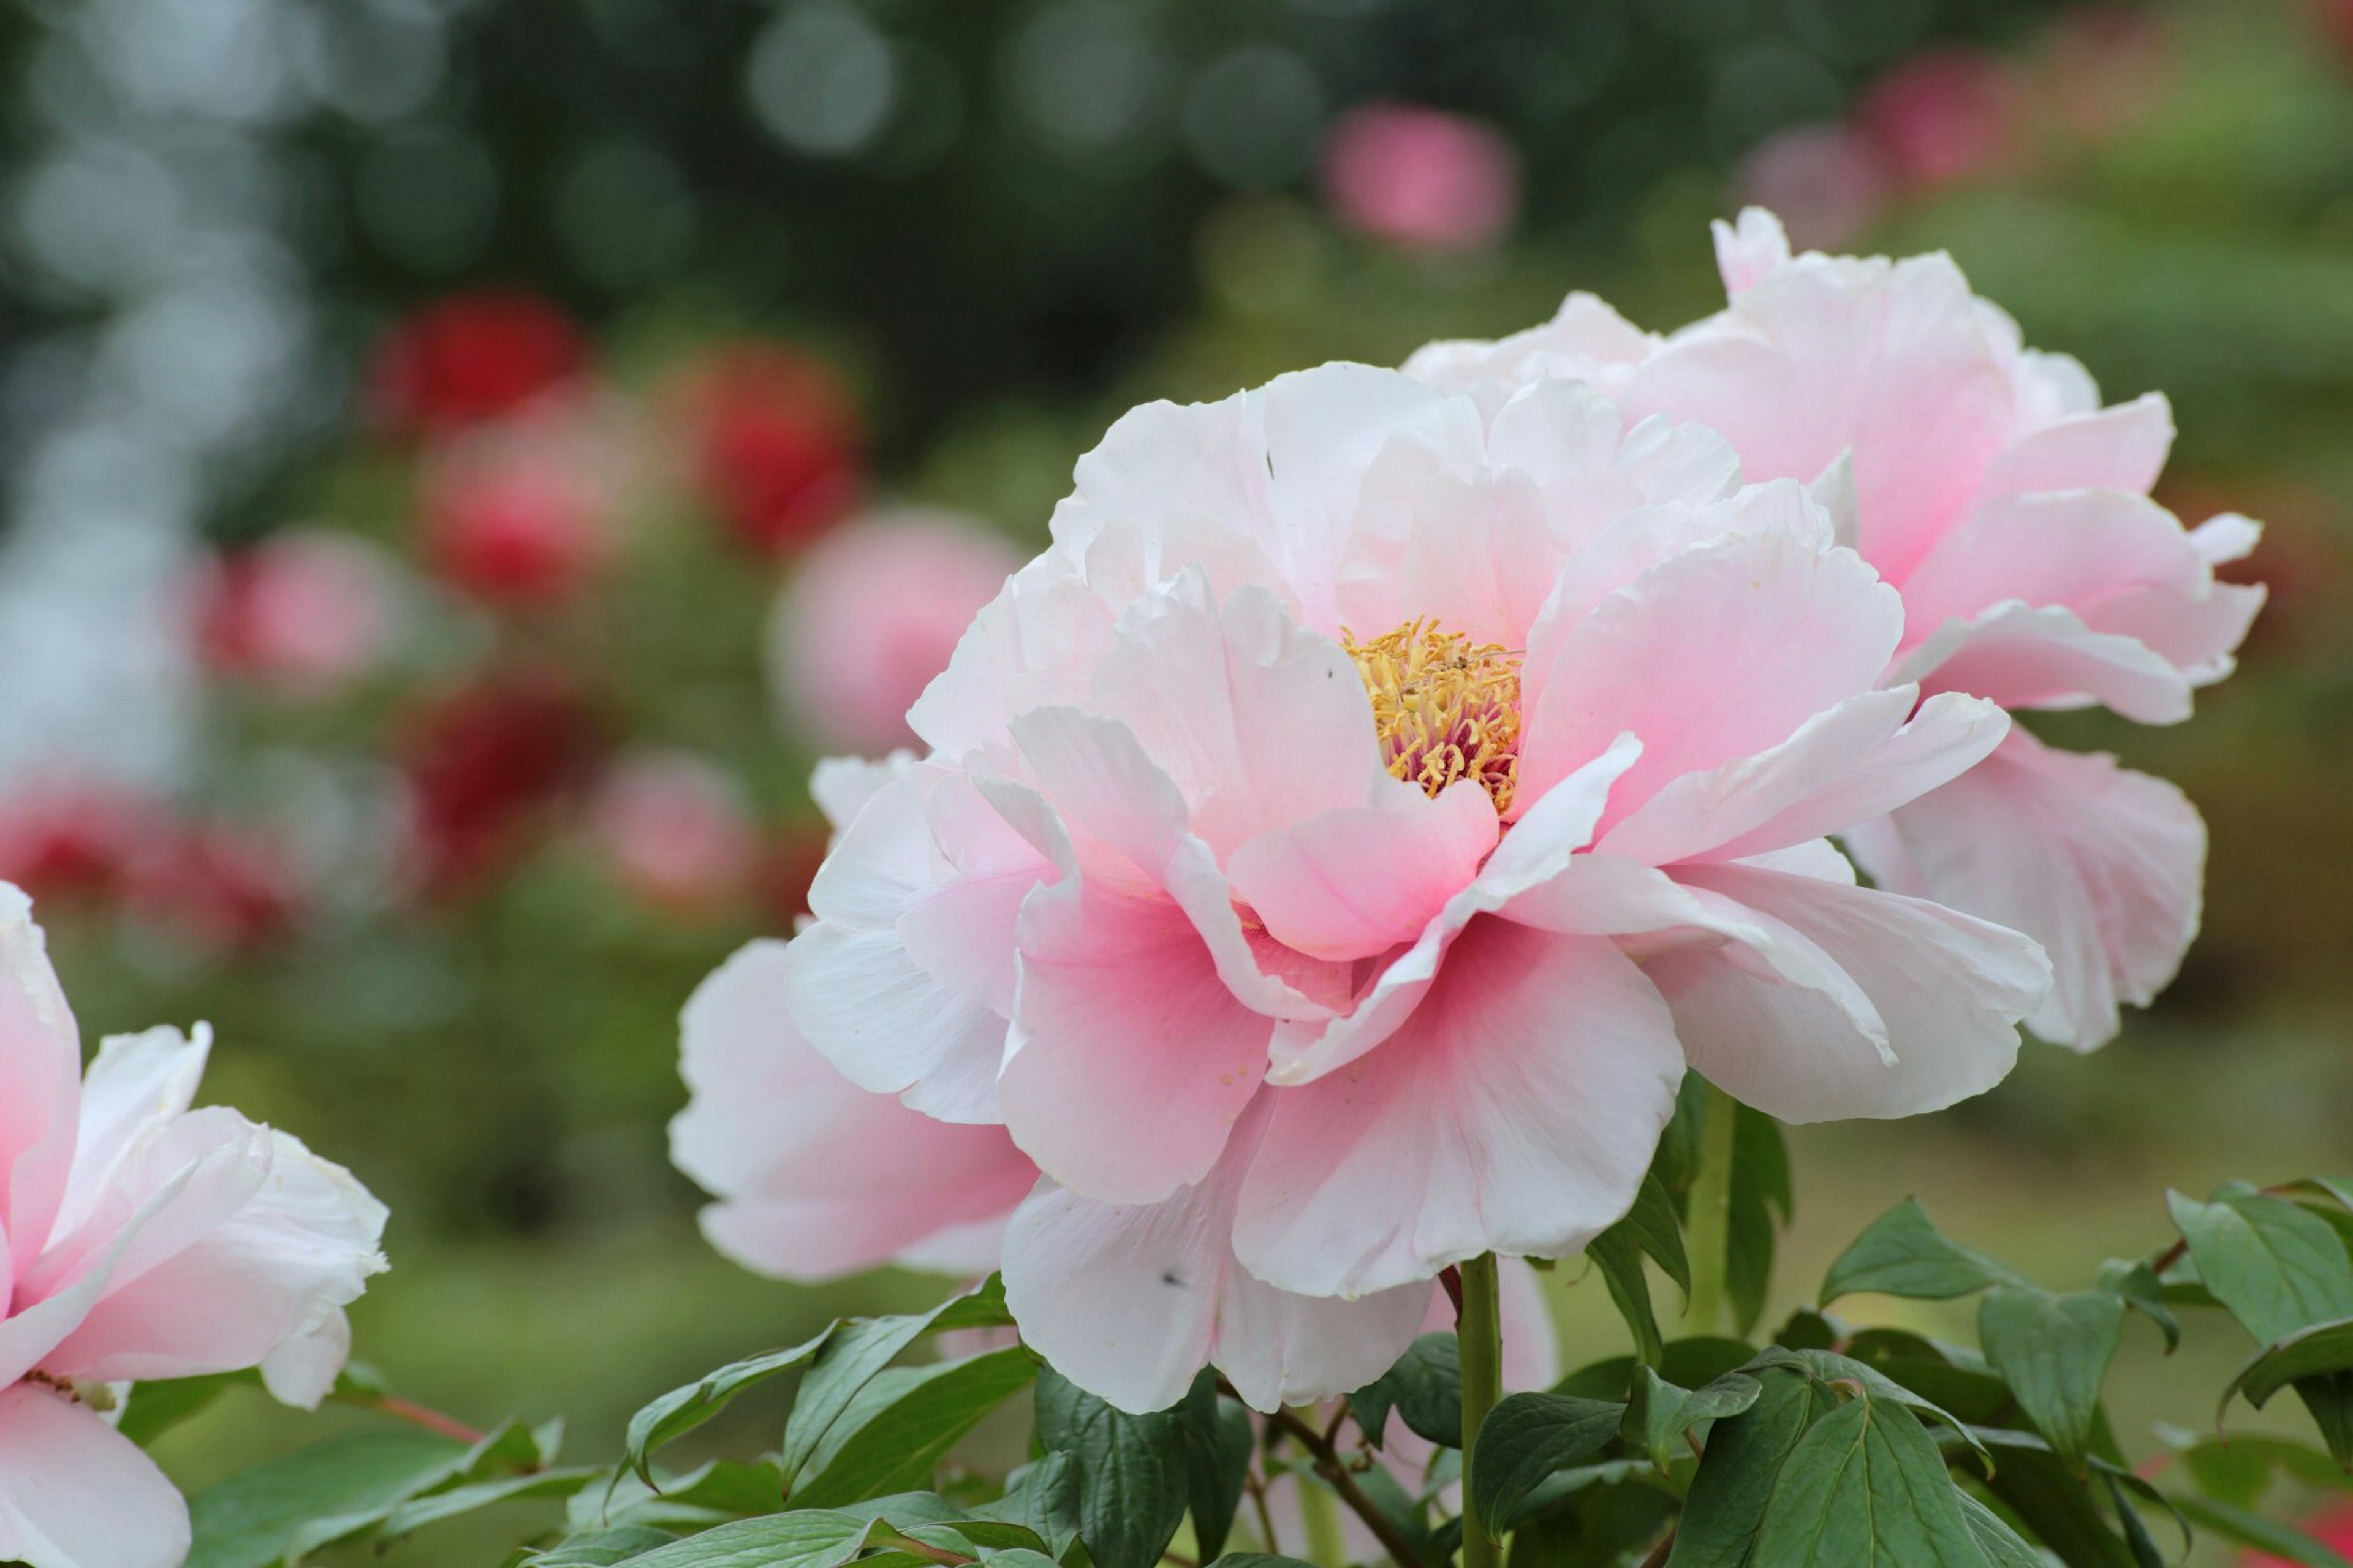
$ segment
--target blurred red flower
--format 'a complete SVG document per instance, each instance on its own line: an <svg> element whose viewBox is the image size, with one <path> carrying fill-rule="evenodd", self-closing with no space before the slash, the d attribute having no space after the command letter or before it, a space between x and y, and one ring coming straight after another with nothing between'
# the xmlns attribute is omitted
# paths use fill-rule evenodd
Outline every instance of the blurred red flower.
<svg viewBox="0 0 2353 1568"><path fill-rule="evenodd" d="M301 879L295 868L270 840L256 830L216 824L181 824L150 840L127 866L123 889L123 907L133 915L207 952L225 955L252 952L291 930L301 905Z"/></svg>
<svg viewBox="0 0 2353 1568"><path fill-rule="evenodd" d="M27 784L0 802L0 879L17 885L37 900L107 896L119 890L128 868L165 828L163 809L141 796L96 781L57 779Z"/></svg>
<svg viewBox="0 0 2353 1568"><path fill-rule="evenodd" d="M251 680L296 697L322 697L381 658L393 629L394 569L374 548L355 539L320 530L296 529L222 556L204 568L197 585L197 642L206 667L218 675Z"/></svg>
<svg viewBox="0 0 2353 1568"><path fill-rule="evenodd" d="M512 608L537 607L562 601L584 586L610 552L606 508L595 478L525 445L454 455L435 466L424 483L422 530L425 553L434 574L484 603Z"/></svg>
<svg viewBox="0 0 2353 1568"><path fill-rule="evenodd" d="M579 376L588 360L587 343L579 327L559 308L534 294L514 289L487 289L448 297L396 324L382 341L369 375L370 396L380 420L396 435L434 437L512 413Z"/></svg>
<svg viewBox="0 0 2353 1568"><path fill-rule="evenodd" d="M852 400L832 370L804 353L779 344L746 343L726 348L686 374L680 396L694 484L743 542L765 555L782 555L826 531L853 509L863 487L863 437Z"/></svg>
<svg viewBox="0 0 2353 1568"><path fill-rule="evenodd" d="M465 893L508 860L534 818L573 788L591 769L603 743L602 728L590 704L570 679L556 670L504 671L485 677L412 713L401 740L402 765L409 790L412 848L422 889L427 897L443 898Z"/></svg>
<svg viewBox="0 0 2353 1568"><path fill-rule="evenodd" d="M1376 103L1356 109L1339 118L1324 145L1322 174L1327 202L1345 223L1372 237L1406 247L1448 252L1483 250L1504 236L1516 216L1519 199L1519 157L1510 142L1491 127L1475 120L1416 105Z"/></svg>
<svg viewBox="0 0 2353 1568"><path fill-rule="evenodd" d="M1987 174L2007 163L2016 151L2024 103L2021 87L2010 65L1997 57L1962 47L1925 51L1892 68L1867 91L1855 114L1856 124L1873 139L1902 183L1917 187L1936 186Z"/></svg>

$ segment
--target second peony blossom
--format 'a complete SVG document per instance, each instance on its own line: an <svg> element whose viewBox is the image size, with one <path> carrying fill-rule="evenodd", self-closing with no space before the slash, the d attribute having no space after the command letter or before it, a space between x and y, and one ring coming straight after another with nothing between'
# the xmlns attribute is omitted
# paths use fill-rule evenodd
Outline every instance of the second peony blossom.
<svg viewBox="0 0 2353 1568"><path fill-rule="evenodd" d="M1420 1321L1433 1277L1467 1258L1570 1254L1627 1211L1688 1068L1782 1119L1909 1116L1982 1091L2004 1076L2051 972L2032 940L1934 902L1862 888L1829 837L1959 778L2001 743L2009 721L1989 700L1883 681L1906 635L1903 599L1842 541L1839 484L1745 483L1734 447L1704 426L1629 418L1595 385L1558 376L1456 393L1400 373L1333 364L1208 405L1138 408L1082 461L1047 550L984 610L909 718L928 755L822 780L843 833L810 893L815 920L786 951L729 970L736 1070L814 1072L819 1056L848 1082L811 1101L906 1119L962 1177L906 1194L911 1245L926 1199L952 1187L975 1221L1003 1213L992 1194L1041 1173L1006 1226L1002 1267L1025 1336L1071 1377L1130 1409L1169 1404L1205 1355L1263 1405L1348 1388L1316 1313L1372 1309L1393 1348ZM798 1173L729 1160L715 1113L681 1124L681 1163L725 1172L739 1215L762 1198L818 1258L860 1252ZM697 1105L721 1089L704 1051Z"/></svg>

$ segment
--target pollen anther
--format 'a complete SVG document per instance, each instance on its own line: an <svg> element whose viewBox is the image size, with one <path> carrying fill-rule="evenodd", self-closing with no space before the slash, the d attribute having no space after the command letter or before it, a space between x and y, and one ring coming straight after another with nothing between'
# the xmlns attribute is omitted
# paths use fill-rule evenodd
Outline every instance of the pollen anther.
<svg viewBox="0 0 2353 1568"><path fill-rule="evenodd" d="M1370 641L1360 642L1344 627L1341 645L1355 661L1371 699L1375 721L1390 774L1419 786L1433 797L1457 781L1470 779L1487 792L1500 813L1509 807L1515 786L1521 727L1521 656L1499 644L1472 644L1468 634L1444 631L1433 618L1418 618Z"/></svg>

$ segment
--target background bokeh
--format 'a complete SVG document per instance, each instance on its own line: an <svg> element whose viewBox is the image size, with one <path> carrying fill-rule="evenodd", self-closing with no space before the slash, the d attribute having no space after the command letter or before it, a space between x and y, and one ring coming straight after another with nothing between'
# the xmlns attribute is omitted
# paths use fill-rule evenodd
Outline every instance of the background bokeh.
<svg viewBox="0 0 2353 1568"><path fill-rule="evenodd" d="M2229 507L2270 525L2248 572L2273 589L2239 675L2171 731L2073 717L2048 728L2182 783L2213 826L2206 932L2172 992L2092 1060L2038 1047L2002 1089L1928 1124L1800 1131L1800 1207L1777 1293L1794 1304L1870 1212L1913 1190L1946 1226L2066 1285L2162 1237L2161 1190L2353 1164L2353 2L2233 0L2094 7L2024 0L28 0L1 16L0 345L0 873L33 888L88 1033L206 1016L221 1036L210 1089L346 1162L394 1205L394 1271L356 1311L363 1352L406 1392L475 1417L567 1413L592 1454L649 1394L841 1310L916 1300L913 1279L804 1290L744 1276L702 1247L661 1133L676 1107L675 1013L696 980L744 939L788 930L823 840L805 779L825 751L887 751L902 709L1007 565L1036 547L1075 457L1134 401L1208 396L1329 357L1394 363L1425 339L1532 325L1577 286L1662 329L1718 304L1705 221L1763 199L1810 245L1898 252L1947 247L2041 346L2078 353L2114 399L2161 387L2183 430L2162 496L2192 521ZM2142 1454L2242 1352L2218 1323L2178 1378L2136 1341L2117 1381L2124 1444ZM165 1458L186 1481L320 1429L240 1397L181 1433ZM1552 1277L1572 1358L1617 1348L1608 1304L1569 1268ZM491 1561L449 1538L401 1550L405 1562ZM761 1441L757 1403L716 1436Z"/></svg>

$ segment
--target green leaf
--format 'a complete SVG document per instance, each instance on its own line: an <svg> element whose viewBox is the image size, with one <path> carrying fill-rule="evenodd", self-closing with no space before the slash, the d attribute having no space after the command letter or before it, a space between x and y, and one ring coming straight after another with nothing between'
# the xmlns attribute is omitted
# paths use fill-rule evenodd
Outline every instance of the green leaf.
<svg viewBox="0 0 2353 1568"><path fill-rule="evenodd" d="M1989 1508L1966 1491L1958 1492L1963 1519L1991 1568L2046 1568L2045 1557Z"/></svg>
<svg viewBox="0 0 2353 1568"><path fill-rule="evenodd" d="M628 1426L625 1448L626 1462L641 1479L650 1480L649 1456L654 1450L712 1419L745 1388L807 1364L841 1326L837 1322L799 1345L740 1360L715 1370L697 1382L671 1390L637 1411Z"/></svg>
<svg viewBox="0 0 2353 1568"><path fill-rule="evenodd" d="M1742 1568L1750 1562L1784 1466L1815 1420L1831 1404L1832 1394L1800 1364L1777 1364L1753 1373L1760 1384L1759 1396L1746 1412L1717 1423L1689 1490L1667 1568Z"/></svg>
<svg viewBox="0 0 2353 1568"><path fill-rule="evenodd" d="M2072 1568L2139 1568L2130 1546L2105 1522L2089 1489L2040 1437L2029 1433L1975 1427L1973 1436L1997 1457L1998 1463L1986 1480L1988 1489L2024 1522L2041 1542Z"/></svg>
<svg viewBox="0 0 2353 1568"><path fill-rule="evenodd" d="M840 1325L816 1342L814 1357L795 1398L785 1433L780 1467L787 1478L797 1478L861 1389L924 1333L963 1328L1004 1326L1011 1321L1004 1304L1001 1278L993 1275L976 1290L953 1299L928 1312L855 1321Z"/></svg>
<svg viewBox="0 0 2353 1568"><path fill-rule="evenodd" d="M632 1562L676 1539L670 1532L640 1524L575 1535L543 1552L526 1553L512 1561L527 1568L608 1568L625 1562Z"/></svg>
<svg viewBox="0 0 2353 1568"><path fill-rule="evenodd" d="M1235 1552L1222 1555L1216 1559L1210 1568L1315 1568L1311 1564L1291 1557L1253 1552Z"/></svg>
<svg viewBox="0 0 2353 1568"><path fill-rule="evenodd" d="M1757 1354L1757 1348L1744 1341L1720 1336L1693 1336L1667 1342L1656 1370L1668 1382L1694 1389L1745 1365ZM1639 1363L1632 1356L1621 1355L1597 1362L1568 1374L1553 1386L1553 1393L1622 1403L1630 1397Z"/></svg>
<svg viewBox="0 0 2353 1568"><path fill-rule="evenodd" d="M1949 1411L1962 1420L1978 1425L1995 1419L2011 1405L2010 1391L1978 1353L1961 1347L1941 1343L1902 1330L1873 1329L1856 1334L1848 1342L1847 1357L1874 1369L1896 1384Z"/></svg>
<svg viewBox="0 0 2353 1568"><path fill-rule="evenodd" d="M2295 1526L2247 1510L2222 1500L2187 1490L2174 1490L2168 1494L2169 1500L2191 1523L2232 1542L2309 1568L2353 1568L2353 1562Z"/></svg>
<svg viewBox="0 0 2353 1568"><path fill-rule="evenodd" d="M577 1533L627 1524L659 1527L702 1525L778 1511L784 1501L783 1479L772 1461L747 1463L721 1458L678 1476L656 1471L649 1482L625 1466L613 1472L607 1488L575 1493L567 1508L568 1527Z"/></svg>
<svg viewBox="0 0 2353 1568"><path fill-rule="evenodd" d="M1077 1460L1068 1452L1055 1451L1017 1472L1010 1479L1004 1495L994 1501L976 1505L970 1510L976 1518L997 1519L1026 1527L1043 1541L1050 1554L1058 1559L1067 1554L1080 1530L1079 1474Z"/></svg>
<svg viewBox="0 0 2353 1568"><path fill-rule="evenodd" d="M2299 1380L2353 1368L2353 1318L2316 1324L2289 1334L2263 1349L2240 1369L2223 1393L2224 1408L2234 1394L2243 1394L2251 1405L2260 1409L2279 1389Z"/></svg>
<svg viewBox="0 0 2353 1568"><path fill-rule="evenodd" d="M2353 1262L2333 1226L2295 1203L2238 1187L2225 1187L2210 1203L2199 1203L2178 1193L2168 1193L2168 1204L2204 1285L2260 1342L2271 1344L2314 1325L2353 1317Z"/></svg>
<svg viewBox="0 0 2353 1568"><path fill-rule="evenodd" d="M2105 1373L2121 1340L2125 1304L2120 1296L2103 1289L2054 1297L2035 1289L2004 1283L1996 1287L1981 1301L1978 1318L1979 1337L1989 1363L2010 1389L2022 1411L2073 1470L2084 1471Z"/></svg>
<svg viewBox="0 0 2353 1568"><path fill-rule="evenodd" d="M1842 1331L1835 1321L1821 1312L1802 1307L1794 1310L1774 1336L1774 1342L1791 1349L1830 1349L1843 1337Z"/></svg>
<svg viewBox="0 0 2353 1568"><path fill-rule="evenodd" d="M1630 1234L1616 1226L1597 1237L1586 1247L1587 1255L1601 1276L1614 1304L1634 1336L1638 1362L1654 1366L1663 1354L1663 1341L1653 1309L1641 1249Z"/></svg>
<svg viewBox="0 0 2353 1568"><path fill-rule="evenodd" d="M1623 1230L1641 1251L1657 1263L1663 1273L1687 1295L1691 1286L1691 1269L1673 1200L1655 1171L1646 1174L1631 1209L1611 1230Z"/></svg>
<svg viewBox="0 0 2353 1568"><path fill-rule="evenodd" d="M1881 1402L1897 1405L1943 1425L1986 1460L1990 1458L1978 1441L1971 1427L1938 1404L1898 1384L1870 1366L1834 1352L1812 1351L1791 1352L1775 1349L1762 1352L1750 1369L1793 1360L1825 1383L1852 1382L1860 1385L1866 1394Z"/></svg>
<svg viewBox="0 0 2353 1568"><path fill-rule="evenodd" d="M1243 1499L1256 1436L1248 1411L1238 1402L1219 1394L1215 1373L1204 1368L1180 1408L1185 1434L1188 1506L1198 1556L1208 1559L1220 1553Z"/></svg>
<svg viewBox="0 0 2353 1568"><path fill-rule="evenodd" d="M125 1400L116 1425L120 1434L144 1447L174 1426L206 1408L223 1393L236 1385L259 1386L259 1373L254 1370L135 1384Z"/></svg>
<svg viewBox="0 0 2353 1568"><path fill-rule="evenodd" d="M1524 1393L1509 1395L1493 1407L1474 1440L1469 1507L1498 1535L1508 1527L1521 1503L1546 1478L1602 1450L1617 1437L1627 1411L1623 1405L1555 1394Z"/></svg>
<svg viewBox="0 0 2353 1568"><path fill-rule="evenodd" d="M1627 1406L1620 1433L1628 1443L1646 1452L1659 1469L1665 1470L1680 1439L1701 1424L1744 1412L1754 1404L1763 1390L1757 1379L1744 1373L1731 1372L1697 1390L1687 1390L1662 1379L1647 1366L1637 1370L1630 1400Z"/></svg>
<svg viewBox="0 0 2353 1568"><path fill-rule="evenodd" d="M607 1476L602 1468L584 1467L508 1476L438 1491L403 1502L385 1516L378 1534L385 1541L395 1540L431 1524L501 1502L536 1498L569 1498Z"/></svg>
<svg viewBox="0 0 2353 1568"><path fill-rule="evenodd" d="M898 1369L868 1382L834 1420L813 1474L791 1494L797 1507L832 1510L868 1498L927 1487L941 1458L988 1414L1035 1379L1039 1363L1026 1348L1016 1345L962 1361L926 1367Z"/></svg>
<svg viewBox="0 0 2353 1568"><path fill-rule="evenodd" d="M1736 1109L1734 1167L1727 1243L1726 1288L1736 1330L1743 1337L1752 1332L1768 1297L1778 1226L1787 1225L1793 1215L1792 1189L1785 1138L1778 1121L1744 1104Z"/></svg>
<svg viewBox="0 0 2353 1568"><path fill-rule="evenodd" d="M465 1446L421 1430L396 1428L356 1433L322 1443L232 1476L189 1499L194 1541L187 1568L267 1568L294 1552L314 1549L374 1528L395 1507L461 1472L470 1453Z"/></svg>
<svg viewBox="0 0 2353 1568"><path fill-rule="evenodd" d="M1080 1537L1098 1568L1155 1568L1183 1520L1189 1496L1182 1417L1174 1410L1132 1415L1080 1389L1047 1366L1037 1375L1037 1437L1045 1450L1071 1454L1078 1468Z"/></svg>
<svg viewBox="0 0 2353 1568"><path fill-rule="evenodd" d="M2164 1288L2146 1261L2110 1259L2103 1266L2099 1287L2116 1295L2126 1306L2147 1315L2162 1333L2168 1356L2179 1348L2181 1329L2167 1300Z"/></svg>
<svg viewBox="0 0 2353 1568"><path fill-rule="evenodd" d="M1938 1568L1982 1568L1983 1559L1936 1447L1909 1412L1865 1396L1826 1415L1806 1432L1784 1463L1758 1532L1754 1568L1814 1568L1830 1563L1868 1568L1934 1564Z"/></svg>
<svg viewBox="0 0 2353 1568"><path fill-rule="evenodd" d="M1461 1378L1458 1341L1452 1332L1431 1332L1418 1337L1396 1364L1371 1384L1349 1395L1349 1404L1368 1442L1378 1447L1392 1407L1416 1434L1444 1447L1460 1447L1461 1440Z"/></svg>
<svg viewBox="0 0 2353 1568"><path fill-rule="evenodd" d="M1872 1292L1912 1299L1943 1300L1966 1295L1999 1282L2028 1283L2000 1261L1949 1240L1936 1228L1915 1198L1907 1197L1870 1226L1829 1268L1818 1297L1823 1306L1849 1293Z"/></svg>
<svg viewBox="0 0 2353 1568"><path fill-rule="evenodd" d="M632 1568L837 1568L858 1555L876 1528L875 1522L850 1513L828 1510L801 1510L720 1525L705 1532L659 1548L643 1556L627 1560Z"/></svg>
<svg viewBox="0 0 2353 1568"><path fill-rule="evenodd" d="M2340 1467L2353 1471L2353 1373L2341 1372L2299 1378L2293 1386L2315 1421L2332 1456Z"/></svg>

